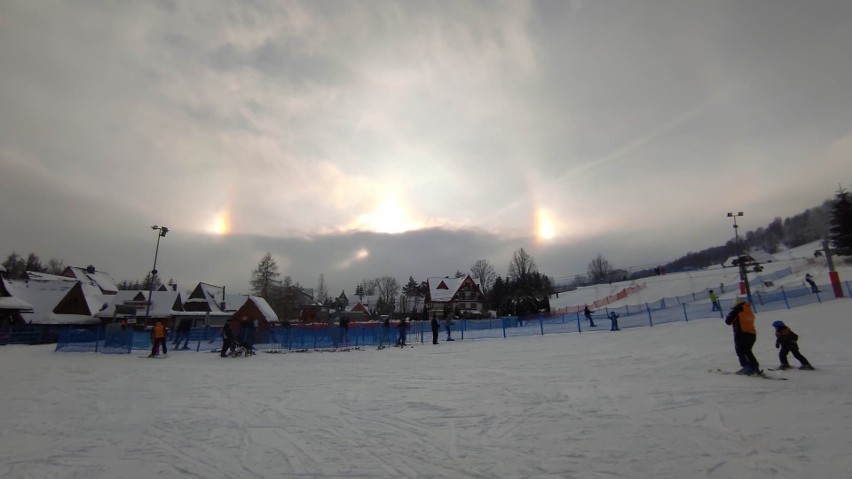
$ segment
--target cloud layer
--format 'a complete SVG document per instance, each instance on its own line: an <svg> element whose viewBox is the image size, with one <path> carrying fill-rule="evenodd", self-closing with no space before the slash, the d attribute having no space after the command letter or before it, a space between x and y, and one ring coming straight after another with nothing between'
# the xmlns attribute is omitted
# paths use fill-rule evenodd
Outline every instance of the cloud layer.
<svg viewBox="0 0 852 479"><path fill-rule="evenodd" d="M846 60L852 39L852 6L846 2L679 2L607 3L593 2L333 2L11 2L0 5L0 189L3 253L35 251L74 263L101 262L121 279L143 277L154 238L147 238L149 224L169 224L168 247L177 252L175 274L191 281L246 284L251 268L267 249L280 258L284 272L311 286L321 272L338 289L391 269L400 277L450 274L486 257L501 269L518 246L534 250L542 271L560 277L582 272L597 251L628 266L660 262L728 239L725 211L744 210L755 227L820 203L852 178L852 64Z"/></svg>

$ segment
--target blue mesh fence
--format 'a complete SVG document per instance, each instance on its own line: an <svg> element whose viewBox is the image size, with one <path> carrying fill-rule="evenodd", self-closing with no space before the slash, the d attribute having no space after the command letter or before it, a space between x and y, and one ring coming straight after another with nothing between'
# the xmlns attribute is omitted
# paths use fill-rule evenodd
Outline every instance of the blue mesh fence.
<svg viewBox="0 0 852 479"><path fill-rule="evenodd" d="M651 303L599 309L591 315L597 327L591 328L583 313L552 314L472 320L456 320L452 325L452 338L464 340L503 338L610 330L609 312L617 313L619 329L646 327L672 322L723 318L734 304L734 299L720 300L723 311L713 311L710 301L680 301L676 298L665 298ZM256 350L266 351L335 349L348 346L339 328L322 324L277 326L258 331L251 342ZM87 329L66 327L59 332L56 351L114 353L130 353L134 350L148 350L152 347L148 332L123 331L106 333L104 328ZM820 292L815 294L807 287L779 288L773 291L753 294L754 308L757 313L797 307L836 299L830 285L821 285ZM396 344L400 332L396 322L386 329L379 323L351 323L349 331L348 348L361 348ZM191 329L188 345L191 350L200 352L219 351L222 345L221 328L209 326ZM407 343L431 343L431 327L429 321L411 321L409 326ZM849 281L842 283L848 295L852 297L852 288ZM439 338L445 341L447 333L442 321ZM169 350L173 348L174 335L169 338ZM37 331L29 331L21 334L45 334Z"/></svg>

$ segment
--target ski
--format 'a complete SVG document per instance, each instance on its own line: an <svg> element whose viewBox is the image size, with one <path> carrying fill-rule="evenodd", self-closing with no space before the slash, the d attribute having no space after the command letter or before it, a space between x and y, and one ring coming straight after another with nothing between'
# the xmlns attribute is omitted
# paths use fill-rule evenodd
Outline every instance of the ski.
<svg viewBox="0 0 852 479"><path fill-rule="evenodd" d="M759 377L764 379L775 380L788 380L788 378L782 377L770 376L765 374L761 372L761 373L750 375L752 376L745 375L741 375L747 377ZM709 372L727 375L740 375L732 371L728 371L716 368L718 369L711 369L707 371Z"/></svg>

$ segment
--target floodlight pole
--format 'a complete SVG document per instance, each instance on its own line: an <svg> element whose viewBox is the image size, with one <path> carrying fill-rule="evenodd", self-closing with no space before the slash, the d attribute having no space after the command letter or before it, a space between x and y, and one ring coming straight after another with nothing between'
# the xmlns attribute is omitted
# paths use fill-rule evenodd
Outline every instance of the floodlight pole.
<svg viewBox="0 0 852 479"><path fill-rule="evenodd" d="M156 265L157 261L160 238L165 237L170 228L163 226L153 225L151 229L158 231L154 262L149 283L149 292L146 309L145 317L150 323L150 308L152 301L152 296L154 284L157 273Z"/></svg>
<svg viewBox="0 0 852 479"><path fill-rule="evenodd" d="M741 211L736 213L728 212L726 216L733 218L733 227L735 232L735 236L737 252L737 259L741 281L744 286L745 292L749 303L753 304L747 273L744 263L742 251L738 234L738 230L737 217L741 217L745 215Z"/></svg>

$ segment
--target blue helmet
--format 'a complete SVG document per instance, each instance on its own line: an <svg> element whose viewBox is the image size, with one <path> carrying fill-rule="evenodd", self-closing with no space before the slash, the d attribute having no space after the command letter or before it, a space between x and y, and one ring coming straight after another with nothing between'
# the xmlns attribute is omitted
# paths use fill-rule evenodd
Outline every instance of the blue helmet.
<svg viewBox="0 0 852 479"><path fill-rule="evenodd" d="M772 322L772 326L776 328L782 328L786 326L784 322L779 320Z"/></svg>

